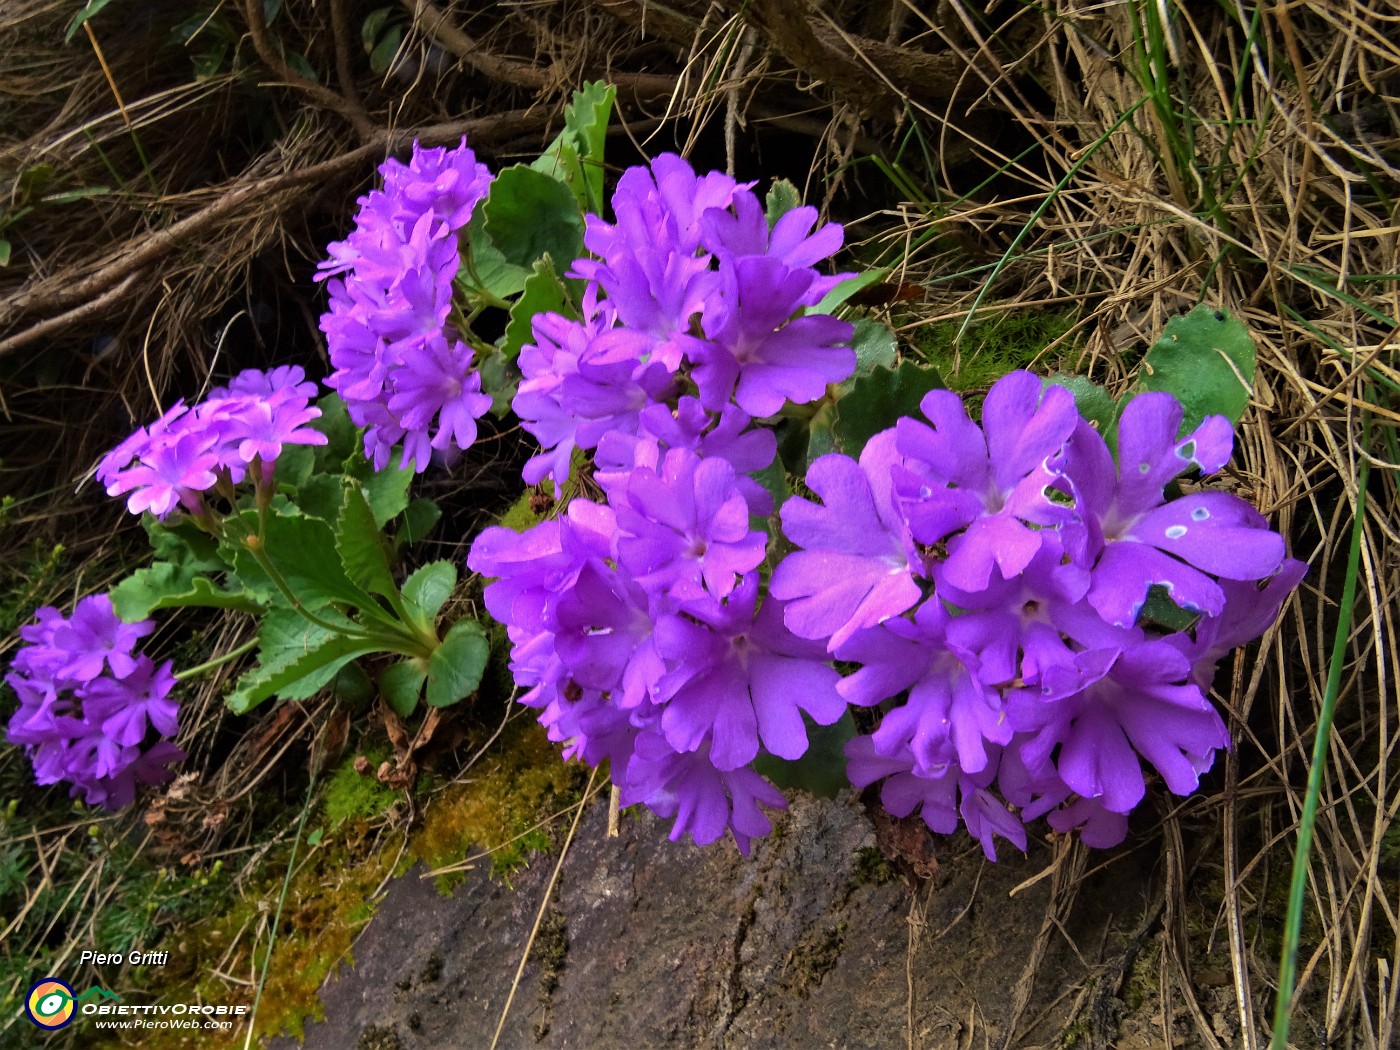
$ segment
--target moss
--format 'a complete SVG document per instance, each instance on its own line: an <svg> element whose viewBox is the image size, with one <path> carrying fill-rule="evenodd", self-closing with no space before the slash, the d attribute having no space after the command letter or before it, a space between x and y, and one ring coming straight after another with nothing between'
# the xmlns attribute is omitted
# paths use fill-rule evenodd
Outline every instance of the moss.
<svg viewBox="0 0 1400 1050"><path fill-rule="evenodd" d="M533 502L533 491L526 491L505 513L500 519L501 525L514 531L522 533L539 524L542 519Z"/></svg>
<svg viewBox="0 0 1400 1050"><path fill-rule="evenodd" d="M898 877L891 869L883 851L877 844L856 850L855 875L856 886L869 885L880 885L895 881Z"/></svg>
<svg viewBox="0 0 1400 1050"><path fill-rule="evenodd" d="M370 820L383 814L401 797L399 792L380 783L373 774L360 774L355 767L355 757L347 758L333 773L327 783L322 809L326 820L332 829L354 820ZM369 768L374 771L388 756L384 751L365 751L364 756L369 762Z"/></svg>
<svg viewBox="0 0 1400 1050"><path fill-rule="evenodd" d="M969 326L960 343L955 343L961 322L945 322L918 328L912 334L913 346L928 362L938 369L948 389L960 392L986 389L1004 374L1036 364L1038 371L1047 374L1053 371L1052 362L1037 360L1048 345L1069 331L1074 319L1071 314L1042 311L1007 312L992 315Z"/></svg>
<svg viewBox="0 0 1400 1050"><path fill-rule="evenodd" d="M523 720L508 728L495 755L483 760L469 782L449 787L427 808L421 828L411 842L411 851L432 869L461 861L472 848L492 849L492 872L503 877L520 866L530 853L546 850L553 843L548 829L536 826L545 818L577 800L582 783L582 767L563 763L540 725Z"/></svg>

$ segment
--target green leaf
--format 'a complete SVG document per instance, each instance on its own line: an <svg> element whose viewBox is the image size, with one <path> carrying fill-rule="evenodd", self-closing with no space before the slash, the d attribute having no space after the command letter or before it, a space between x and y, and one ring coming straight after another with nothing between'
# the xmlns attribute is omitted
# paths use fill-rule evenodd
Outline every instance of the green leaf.
<svg viewBox="0 0 1400 1050"><path fill-rule="evenodd" d="M391 520L403 512L409 504L408 490L416 473L410 468L402 469L390 463L380 470L373 470L370 461L356 453L346 459L346 474L358 479L363 487L364 496L368 503L377 527L382 528Z"/></svg>
<svg viewBox="0 0 1400 1050"><path fill-rule="evenodd" d="M386 667L379 676L379 691L390 706L401 718L408 718L417 707L428 673L418 659L409 659Z"/></svg>
<svg viewBox="0 0 1400 1050"><path fill-rule="evenodd" d="M484 206L475 210L467 228L467 236L463 254L463 263L455 279L455 284L465 298L469 307L496 305L492 298L505 300L519 294L524 288L533 260L525 265L517 265L509 261L487 232Z"/></svg>
<svg viewBox="0 0 1400 1050"><path fill-rule="evenodd" d="M186 520L167 526L147 516L143 523L157 560L120 582L112 591L112 600L117 616L127 622L139 622L158 609L181 607L225 608L254 613L260 611L262 604L240 587L219 588L210 575L223 572L229 567L214 539L196 528Z"/></svg>
<svg viewBox="0 0 1400 1050"><path fill-rule="evenodd" d="M276 461L275 470L275 479L279 485L283 485L299 490L314 473L316 465L316 446L302 445L288 445L283 448Z"/></svg>
<svg viewBox="0 0 1400 1050"><path fill-rule="evenodd" d="M547 253L559 267L566 267L581 254L584 225L578 202L567 186L548 175L524 165L516 165L499 172L483 205L486 231L507 262L528 271Z"/></svg>
<svg viewBox="0 0 1400 1050"><path fill-rule="evenodd" d="M489 657L489 643L480 625L473 619L458 621L448 632L441 645L433 653L429 660L426 700L429 705L436 707L447 706L461 701L475 691L479 685Z"/></svg>
<svg viewBox="0 0 1400 1050"><path fill-rule="evenodd" d="M858 456L869 439L877 433L894 425L901 416L919 416L918 407L925 394L944 385L936 369L905 360L894 370L876 366L869 375L857 378L850 391L839 401L836 411L835 432L842 451L853 457Z"/></svg>
<svg viewBox="0 0 1400 1050"><path fill-rule="evenodd" d="M1093 425L1098 432L1106 437L1113 431L1121 407L1107 392L1104 388L1082 376L1065 374L1057 374L1048 379L1045 383L1065 388L1073 395L1079 414Z"/></svg>
<svg viewBox="0 0 1400 1050"><path fill-rule="evenodd" d="M761 470L755 472L751 475L772 497L775 515L791 493L781 459L775 456L773 462Z"/></svg>
<svg viewBox="0 0 1400 1050"><path fill-rule="evenodd" d="M420 542L428 535L441 516L441 510L433 500L425 497L417 497L412 500L404 511L402 523L395 533L392 541L395 551L405 546Z"/></svg>
<svg viewBox="0 0 1400 1050"><path fill-rule="evenodd" d="M361 453L362 443L359 430L350 419L346 406L338 395L331 393L319 399L315 405L322 414L308 425L328 437L327 444L322 446L307 446L315 449L317 466L322 470L331 469L338 473L341 465L348 457Z"/></svg>
<svg viewBox="0 0 1400 1050"><path fill-rule="evenodd" d="M11 243L4 238L0 238L0 266L7 266L11 260L12 248Z"/></svg>
<svg viewBox="0 0 1400 1050"><path fill-rule="evenodd" d="M1208 415L1224 415L1237 424L1247 406L1255 372L1255 348L1245 326L1224 311L1200 305L1185 316L1173 318L1143 360L1139 375L1139 388L1146 391L1165 391L1175 396L1185 409L1181 434L1189 433Z"/></svg>
<svg viewBox="0 0 1400 1050"><path fill-rule="evenodd" d="M384 548L382 534L369 505L357 481L347 478L344 485L344 499L337 522L335 542L346 576L354 583L373 593L389 597L396 597L398 592Z"/></svg>
<svg viewBox="0 0 1400 1050"><path fill-rule="evenodd" d="M458 577L457 569L451 561L439 560L425 565L414 571L405 581L402 589L404 596L420 608L430 619L436 616L455 589Z"/></svg>
<svg viewBox="0 0 1400 1050"><path fill-rule="evenodd" d="M807 423L808 439L805 455L808 466L820 456L838 451L839 447L835 428L837 409L829 400L821 405L816 413Z"/></svg>
<svg viewBox="0 0 1400 1050"><path fill-rule="evenodd" d="M264 606L251 595L241 590L223 590L207 577L186 567L166 562L156 562L149 566L136 571L111 590L111 598L116 616L125 622L135 623L145 619L154 611L170 608L187 607L222 608L255 614L263 610Z"/></svg>
<svg viewBox="0 0 1400 1050"><path fill-rule="evenodd" d="M805 715L809 745L805 755L794 761L787 761L768 754L762 755L752 763L755 770L783 789L801 788L821 797L832 798L849 784L846 772L845 744L857 734L851 715L848 710L837 722L829 726L814 725Z"/></svg>
<svg viewBox="0 0 1400 1050"><path fill-rule="evenodd" d="M85 22L99 13L110 4L113 0L89 0L82 10L78 12L70 22L65 32L64 42L69 44Z"/></svg>
<svg viewBox="0 0 1400 1050"><path fill-rule="evenodd" d="M347 576L338 552L335 532L324 520L306 515L291 506L268 510L264 550L267 557L300 603L307 609L316 610L332 603L340 603L360 608L376 605L373 597ZM235 569L249 591L266 600L284 601L279 591L247 548L241 548L235 556ZM250 532L257 532L257 514L247 510L241 517L244 525Z"/></svg>
<svg viewBox="0 0 1400 1050"><path fill-rule="evenodd" d="M330 523L334 523L338 517L343 498L344 487L343 476L338 473L313 474L297 487L295 503L305 513Z"/></svg>
<svg viewBox="0 0 1400 1050"><path fill-rule="evenodd" d="M600 82L585 82L581 90L575 92L571 102L565 109L565 127L530 168L565 183L574 194L580 207L601 215L603 210L603 159L607 127L615 98L615 88Z"/></svg>
<svg viewBox="0 0 1400 1050"><path fill-rule="evenodd" d="M306 699L329 683L341 668L357 657L376 651L377 647L361 638L327 630L308 621L294 610L282 607L271 609L264 618L259 634L259 664L241 677L227 703L236 714L243 714L270 697L277 696L285 700ZM353 630L355 625L346 618L331 613L332 622L346 630Z"/></svg>
<svg viewBox="0 0 1400 1050"><path fill-rule="evenodd" d="M532 319L538 314L548 312L573 314L567 291L550 259L540 259L535 263L533 272L526 280L522 294L510 309L510 318L501 347L502 356L511 361L515 360L523 346L533 341Z"/></svg>
<svg viewBox="0 0 1400 1050"><path fill-rule="evenodd" d="M403 32L402 28L398 26L393 26L384 35L370 53L370 65L372 72L379 76L383 75L388 72L397 56L402 42Z"/></svg>
<svg viewBox="0 0 1400 1050"><path fill-rule="evenodd" d="M374 49L381 32L390 16L397 10L392 7L381 7L371 12L364 18L361 28L361 40L363 49L366 54L370 54Z"/></svg>
<svg viewBox="0 0 1400 1050"><path fill-rule="evenodd" d="M1170 632L1186 631L1200 619L1199 614L1189 612L1172 601L1166 588L1155 584L1150 587L1147 598L1139 614L1137 622L1140 625L1147 623L1154 624Z"/></svg>
<svg viewBox="0 0 1400 1050"><path fill-rule="evenodd" d="M898 362L897 344L895 334L888 326L868 318L861 318L855 321L852 345L857 355L856 375L870 374L877 366L893 370Z"/></svg>
<svg viewBox="0 0 1400 1050"><path fill-rule="evenodd" d="M309 62L305 56L295 51L286 51L284 55L289 67L310 81L319 83L319 75Z"/></svg>
<svg viewBox="0 0 1400 1050"><path fill-rule="evenodd" d="M376 693L374 684L359 663L351 662L342 667L336 674L330 684L331 690L338 699L356 708L365 708L374 700Z"/></svg>
<svg viewBox="0 0 1400 1050"><path fill-rule="evenodd" d="M883 280L890 274L888 266L863 272L840 283L823 297L809 312L829 314L855 294L867 287Z"/></svg>
<svg viewBox="0 0 1400 1050"><path fill-rule="evenodd" d="M504 418L510 411L513 400L518 390L521 374L515 362L509 359L502 353L494 353L485 357L478 366L482 391L492 397L491 413L497 418Z"/></svg>
<svg viewBox="0 0 1400 1050"><path fill-rule="evenodd" d="M765 197L765 215L770 230L783 215L801 205L801 196L796 186L788 179L779 179L774 181Z"/></svg>
<svg viewBox="0 0 1400 1050"><path fill-rule="evenodd" d="M42 196L40 202L46 204L66 204L94 197L106 195L111 192L110 188L105 186L96 186L63 191Z"/></svg>

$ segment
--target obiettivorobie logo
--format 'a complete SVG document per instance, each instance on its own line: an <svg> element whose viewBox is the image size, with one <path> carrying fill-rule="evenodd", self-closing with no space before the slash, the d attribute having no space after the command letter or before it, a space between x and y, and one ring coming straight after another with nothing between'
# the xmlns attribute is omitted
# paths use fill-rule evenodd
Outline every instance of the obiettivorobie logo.
<svg viewBox="0 0 1400 1050"><path fill-rule="evenodd" d="M53 977L45 977L34 983L28 992L25 1003L25 1014L34 1025L45 1030L55 1030L63 1028L71 1023L76 1015L78 1003L94 998L121 1002L120 996L100 986L93 986L80 995L76 995L72 987L63 980Z"/></svg>

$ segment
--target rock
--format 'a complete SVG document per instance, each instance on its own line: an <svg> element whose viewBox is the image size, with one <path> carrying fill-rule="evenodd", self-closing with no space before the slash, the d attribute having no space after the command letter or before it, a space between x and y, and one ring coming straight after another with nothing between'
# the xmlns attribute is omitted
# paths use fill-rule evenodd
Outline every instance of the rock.
<svg viewBox="0 0 1400 1050"><path fill-rule="evenodd" d="M1010 854L992 866L966 837L941 840L937 875L914 888L882 862L872 825L857 801L844 797L834 802L800 795L747 859L726 843L703 848L667 841L665 825L647 814L623 816L620 838L606 838L607 807L597 804L581 822L507 1017L498 1046L520 1050L646 1050L653 1047L776 1048L951 1046L1023 1044L1030 1023L1051 1034L1071 1020L1075 996L1062 994L1085 980L1143 913L1149 880L1118 871L1116 891L1080 894L1069 936L1046 919L1055 880L1047 877L1009 898L1009 891L1053 863L1053 848L1033 841L1029 858ZM448 898L416 871L396 881L354 949L355 967L342 969L321 991L327 1021L307 1024L305 1046L313 1050L355 1047L369 1031L381 1042L392 1032L403 1050L455 1050L490 1047L555 860L539 856L507 886L477 870ZM1076 894L1060 886L1056 907L1065 919ZM1012 1032L1018 988L1022 991L1020 1025ZM1039 943L1040 963L1028 973Z"/></svg>

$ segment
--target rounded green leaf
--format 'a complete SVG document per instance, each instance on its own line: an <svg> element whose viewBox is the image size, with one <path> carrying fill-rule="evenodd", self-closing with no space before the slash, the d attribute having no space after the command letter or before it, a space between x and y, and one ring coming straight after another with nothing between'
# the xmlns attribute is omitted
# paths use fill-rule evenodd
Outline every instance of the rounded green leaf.
<svg viewBox="0 0 1400 1050"><path fill-rule="evenodd" d="M426 701L430 706L441 707L457 703L469 696L478 688L489 657L489 643L480 625L474 620L462 620L454 625L429 660Z"/></svg>

